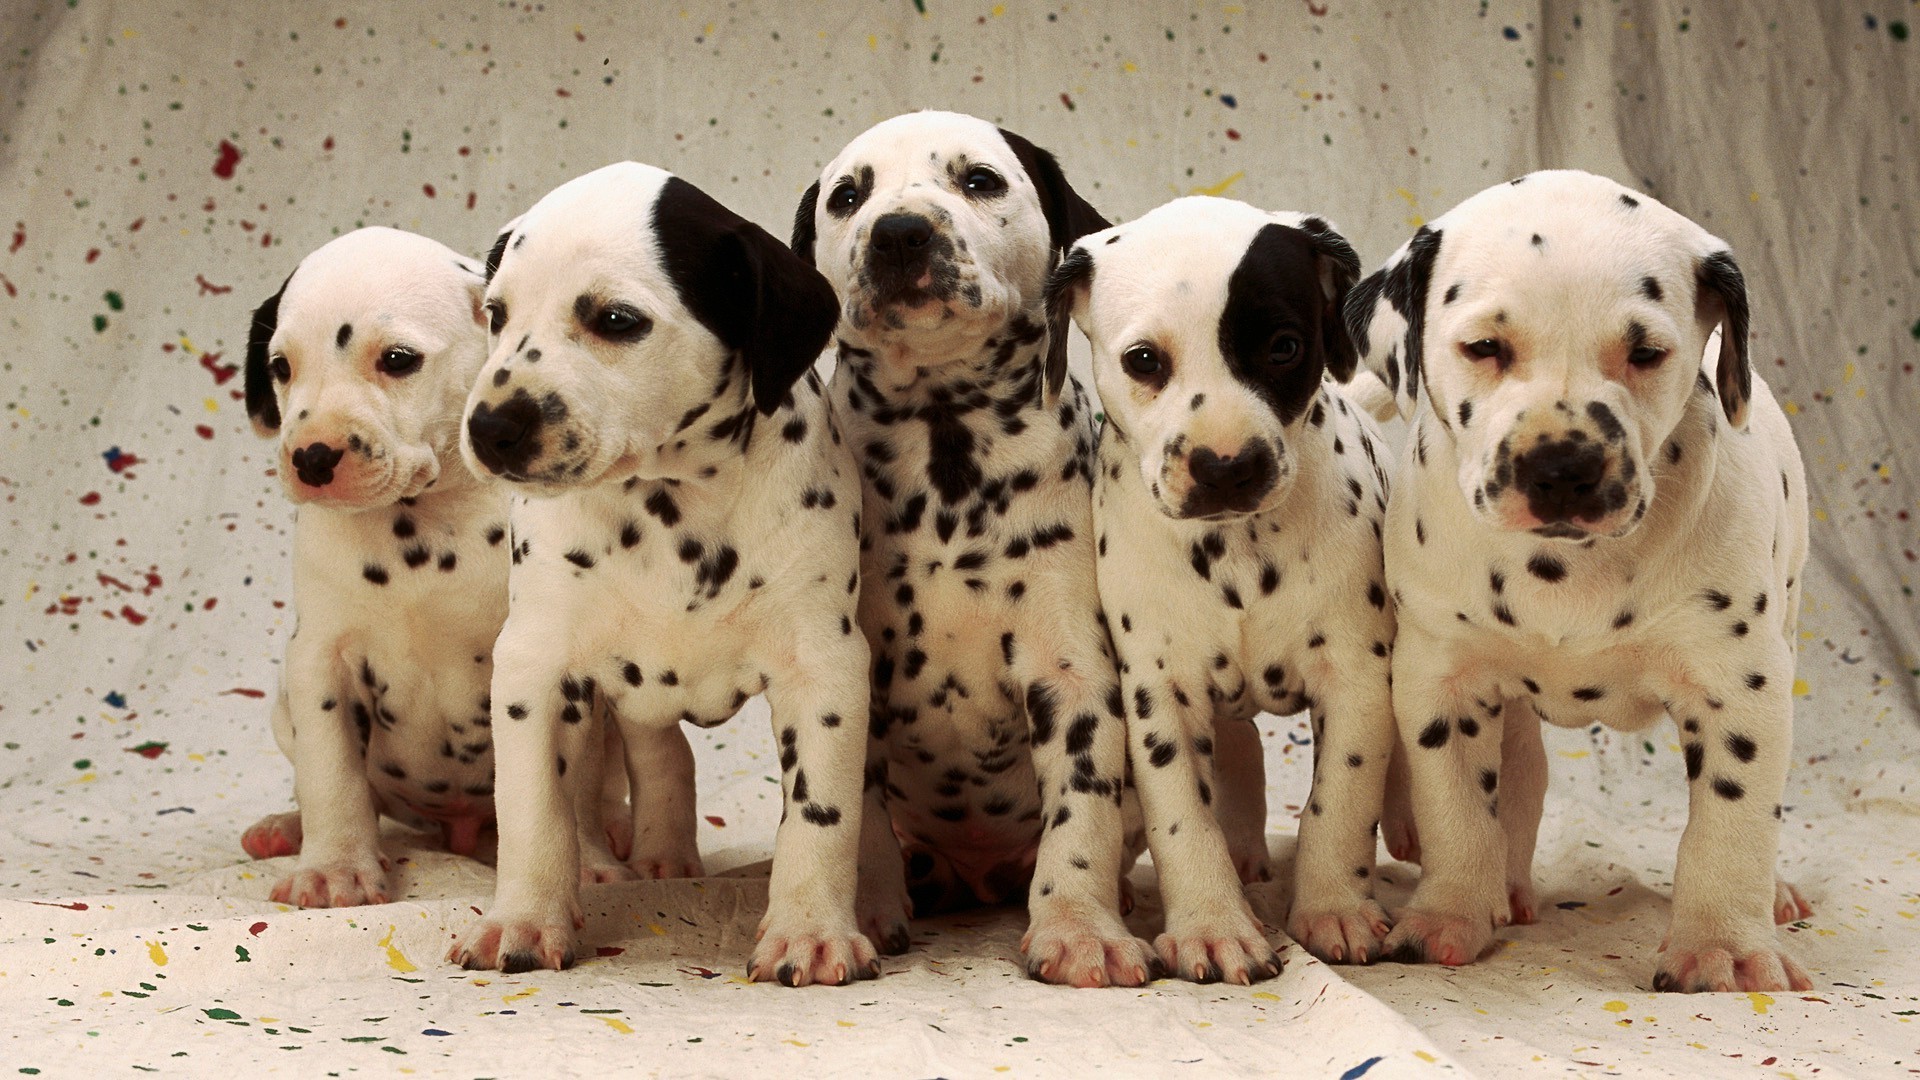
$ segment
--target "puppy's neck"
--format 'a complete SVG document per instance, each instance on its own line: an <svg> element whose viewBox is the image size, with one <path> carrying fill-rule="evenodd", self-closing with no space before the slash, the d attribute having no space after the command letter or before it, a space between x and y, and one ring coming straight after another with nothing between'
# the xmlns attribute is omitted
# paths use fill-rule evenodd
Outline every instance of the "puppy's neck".
<svg viewBox="0 0 1920 1080"><path fill-rule="evenodd" d="M992 326L988 332L968 334L952 351L939 351L924 337L915 338L911 348L893 340L875 347L853 327L843 321L838 338L837 361L872 402L906 407L936 403L983 390L1004 390L1013 385L1030 389L1029 397L1034 408L1042 405L1039 389L1042 363L1049 341L1048 327L1038 306Z"/></svg>

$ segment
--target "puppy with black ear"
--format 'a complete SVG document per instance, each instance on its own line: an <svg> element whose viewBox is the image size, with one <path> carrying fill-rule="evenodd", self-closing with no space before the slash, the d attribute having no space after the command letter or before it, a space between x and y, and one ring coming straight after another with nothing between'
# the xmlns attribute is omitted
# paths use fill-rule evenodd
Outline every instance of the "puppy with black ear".
<svg viewBox="0 0 1920 1080"><path fill-rule="evenodd" d="M482 267L430 239L387 228L363 228L309 254L252 317L245 366L246 407L259 434L277 438L277 473L296 510L294 533L295 624L273 710L274 736L294 766L298 812L270 815L246 831L241 844L256 859L298 853L297 868L272 886L274 901L320 907L386 902L391 892L378 844L378 814L439 829L453 852L470 855L494 812L488 688L492 642L507 612L506 500L476 481L459 460L459 424L465 397L486 355Z"/></svg>
<svg viewBox="0 0 1920 1080"><path fill-rule="evenodd" d="M922 111L882 122L856 138L830 162L799 205L793 246L821 269L839 295L838 362L830 386L863 476L861 625L873 650L873 747L862 855L861 922L889 952L907 947L907 915L1026 897L1032 919L1022 947L1034 978L1080 986L1139 985L1150 977L1152 954L1120 921L1126 763L1118 681L1093 576L1091 406L1078 384L1066 378L1066 339L1046 326L1043 286L1060 250L1105 223L1073 190L1050 154L984 120L951 113Z"/></svg>
<svg viewBox="0 0 1920 1080"><path fill-rule="evenodd" d="M1361 270L1352 248L1322 217L1263 211L1237 201L1199 197L1173 201L1127 224L1082 237L1052 276L1051 305L1060 318L1071 315L1092 342L1094 375L1105 410L1094 495L1100 593L1119 654L1133 771L1166 910L1166 932L1155 942L1162 958L1180 977L1245 983L1277 974L1281 965L1239 887L1269 875L1259 713L1312 712L1315 781L1301 822L1290 935L1322 959L1364 963L1377 956L1390 923L1372 895L1375 833L1394 736L1388 670L1395 618L1384 588L1380 530L1389 488L1379 431L1326 381L1351 377L1357 357L1341 319L1341 304Z"/></svg>
<svg viewBox="0 0 1920 1080"><path fill-rule="evenodd" d="M812 367L833 326L835 303L826 282L775 239L684 180L651 166L624 162L586 174L552 191L501 235L488 262L492 352L468 402L463 444L474 469L513 485L511 610L498 642L492 696L503 807L496 905L456 940L449 958L469 968L567 967L581 916L576 883L580 843L564 779L598 748L586 721L597 708L618 719L633 798L633 863L660 875L698 873L690 754L678 724L722 724L756 693L769 697L785 793L766 912L748 972L754 979L837 984L878 975L877 955L853 919L867 713L867 645L855 628L860 500L853 462Z"/></svg>
<svg viewBox="0 0 1920 1080"><path fill-rule="evenodd" d="M1806 479L1787 418L1748 361L1749 307L1741 273L1726 243L1656 200L1591 173L1549 170L1479 193L1426 226L1348 297L1346 316L1368 364L1392 392L1412 428L1386 525L1386 575L1400 615L1392 681L1424 876L1385 944L1394 958L1460 964L1475 960L1501 925L1532 920L1531 862L1547 777L1538 723L1642 731L1668 715L1679 725L1691 798L1674 878L1672 923L1652 980L1659 991L1810 989L1809 978L1778 944L1773 924L1805 915L1805 903L1773 874L1792 728L1795 627L1808 542Z"/></svg>

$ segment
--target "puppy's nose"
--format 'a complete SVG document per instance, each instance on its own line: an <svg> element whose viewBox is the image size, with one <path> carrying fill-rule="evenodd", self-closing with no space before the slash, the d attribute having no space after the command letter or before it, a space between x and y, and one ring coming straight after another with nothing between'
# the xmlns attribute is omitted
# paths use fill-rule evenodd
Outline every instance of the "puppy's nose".
<svg viewBox="0 0 1920 1080"><path fill-rule="evenodd" d="M307 446L295 449L290 456L297 476L302 483L312 487L325 487L333 481L335 467L343 455L343 450L331 447L322 441L315 441Z"/></svg>
<svg viewBox="0 0 1920 1080"><path fill-rule="evenodd" d="M1232 456L1221 456L1209 447L1201 446L1193 450L1189 456L1188 469L1197 487L1228 497L1240 496L1257 487L1260 494L1273 482L1273 458L1263 447L1257 446L1250 450L1245 447Z"/></svg>
<svg viewBox="0 0 1920 1080"><path fill-rule="evenodd" d="M1543 522L1569 521L1577 516L1593 520L1607 512L1599 487L1608 470L1605 450L1596 442L1563 440L1542 444L1519 456L1515 463L1515 483L1526 494L1531 512Z"/></svg>
<svg viewBox="0 0 1920 1080"><path fill-rule="evenodd" d="M539 450L538 440L533 437L541 420L541 412L537 404L521 392L495 408L484 401L476 406L467 423L470 441L476 457L493 473L498 474L524 466Z"/></svg>
<svg viewBox="0 0 1920 1080"><path fill-rule="evenodd" d="M875 258L898 265L905 265L923 257L934 232L932 220L920 215L897 212L881 216L873 225L870 237L870 245Z"/></svg>

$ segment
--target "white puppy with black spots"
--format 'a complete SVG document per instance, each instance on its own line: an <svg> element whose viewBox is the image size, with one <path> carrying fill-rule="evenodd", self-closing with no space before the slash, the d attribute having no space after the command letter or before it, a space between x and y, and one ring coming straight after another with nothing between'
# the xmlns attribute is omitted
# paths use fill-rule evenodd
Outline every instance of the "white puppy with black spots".
<svg viewBox="0 0 1920 1080"><path fill-rule="evenodd" d="M1388 671L1395 619L1384 588L1380 533L1389 489L1379 431L1323 378L1351 378L1357 360L1340 305L1362 269L1353 249L1322 217L1269 212L1230 199L1178 199L1126 224L1081 238L1053 275L1052 304L1072 315L1092 343L1094 379L1107 415L1100 437L1094 504L1101 600L1115 631L1135 781L1166 910L1166 931L1155 944L1171 970L1183 977L1244 983L1278 973L1281 965L1239 886L1268 877L1264 760L1255 716L1311 710L1315 743L1314 784L1301 826L1290 934L1317 956L1363 963L1378 955L1389 921L1372 896L1376 830L1394 734Z"/></svg>
<svg viewBox="0 0 1920 1080"><path fill-rule="evenodd" d="M378 814L416 825L438 826L450 851L470 855L494 814L488 690L491 648L507 606L506 504L502 496L477 482L460 461L458 429L467 392L487 353L481 265L425 237L386 228L365 228L335 239L307 256L252 317L245 367L246 408L259 434L277 437L277 473L297 510L294 529L294 600L296 619L272 713L275 738L294 766L298 812L270 815L246 831L242 847L257 859L298 853L295 870L272 885L273 900L305 906L341 906L385 902L391 891L379 847Z"/></svg>
<svg viewBox="0 0 1920 1080"><path fill-rule="evenodd" d="M1462 964L1476 959L1499 926L1532 918L1530 867L1546 779L1537 721L1638 731L1670 715L1680 727L1690 785L1690 812L1675 871L1672 921L1652 983L1660 991L1809 989L1808 976L1779 946L1773 923L1805 906L1773 876L1792 726L1795 622L1808 543L1806 487L1800 456L1783 412L1748 362L1748 299L1728 245L1657 201L1590 173L1533 173L1476 195L1425 227L1349 296L1347 318L1369 366L1384 379L1410 424L1402 475L1389 506L1385 560L1400 622L1393 658L1394 702L1408 763L1423 879L1385 944L1395 958Z"/></svg>
<svg viewBox="0 0 1920 1080"><path fill-rule="evenodd" d="M1065 328L1047 327L1043 286L1061 248L1105 223L1068 185L1052 156L983 119L924 111L884 121L855 138L827 165L798 208L794 248L819 266L840 297L837 362L830 388L863 478L861 625L873 649L873 734L861 895L862 923L889 952L906 947L908 896L918 914L1026 896L1031 921L1022 945L1029 973L1043 980L1085 986L1142 984L1154 965L1150 951L1120 920L1126 749L1118 682L1094 578L1091 500L1093 412L1079 384L1067 378Z"/></svg>
<svg viewBox="0 0 1920 1080"><path fill-rule="evenodd" d="M562 968L572 961L582 843L562 778L598 750L589 719L599 709L618 719L633 799L633 863L659 875L697 873L691 757L679 724L722 724L754 694L767 694L780 753L784 799L765 914L748 974L797 986L877 976L877 956L853 916L867 723L867 645L853 624L858 577L859 486L812 363L828 339L837 308L827 283L777 240L684 180L650 166L624 162L586 174L552 191L502 234L490 257L487 301L494 348L468 403L464 445L474 468L513 484L511 608L497 645L492 696L501 800L499 884L493 910L456 940L450 959L471 968Z"/></svg>

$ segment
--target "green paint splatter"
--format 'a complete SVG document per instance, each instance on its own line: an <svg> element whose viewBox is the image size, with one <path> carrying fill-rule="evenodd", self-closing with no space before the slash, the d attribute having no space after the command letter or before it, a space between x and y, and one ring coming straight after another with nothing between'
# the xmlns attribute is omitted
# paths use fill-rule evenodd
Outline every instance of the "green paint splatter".
<svg viewBox="0 0 1920 1080"><path fill-rule="evenodd" d="M1916 340L1920 340L1920 319L1917 319L1910 329L1911 336Z"/></svg>
<svg viewBox="0 0 1920 1080"><path fill-rule="evenodd" d="M73 763L73 767L77 770L84 771L92 766L92 762L88 759L83 758L77 760Z"/></svg>
<svg viewBox="0 0 1920 1080"><path fill-rule="evenodd" d="M926 6L924 0L912 0L917 13L924 15L927 13Z"/></svg>
<svg viewBox="0 0 1920 1080"><path fill-rule="evenodd" d="M236 962L251 962L251 957L246 947L236 945L235 950L237 957Z"/></svg>
<svg viewBox="0 0 1920 1080"><path fill-rule="evenodd" d="M104 293L104 299L110 309L116 312L124 310L124 301L122 296L116 291L110 291Z"/></svg>
<svg viewBox="0 0 1920 1080"><path fill-rule="evenodd" d="M202 1009L207 1018L218 1020L236 1020L240 1018L238 1013L224 1008Z"/></svg>
<svg viewBox="0 0 1920 1080"><path fill-rule="evenodd" d="M1888 25L1889 32L1894 40L1903 42L1909 39L1909 27L1904 21L1891 21Z"/></svg>
<svg viewBox="0 0 1920 1080"><path fill-rule="evenodd" d="M104 315L94 315L92 321L93 327L96 333L104 332L108 325L108 318Z"/></svg>

